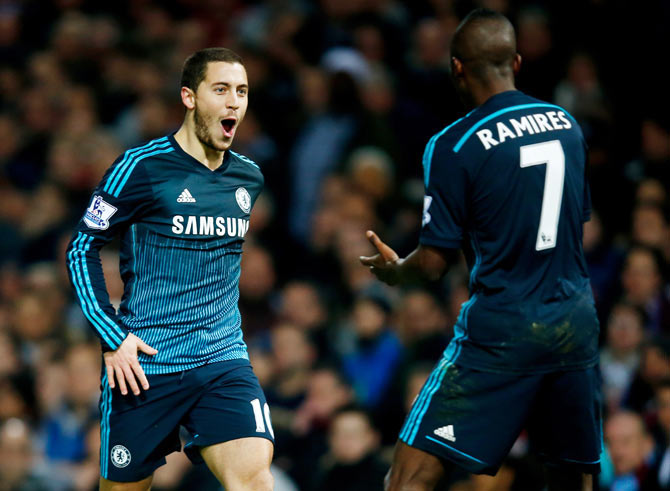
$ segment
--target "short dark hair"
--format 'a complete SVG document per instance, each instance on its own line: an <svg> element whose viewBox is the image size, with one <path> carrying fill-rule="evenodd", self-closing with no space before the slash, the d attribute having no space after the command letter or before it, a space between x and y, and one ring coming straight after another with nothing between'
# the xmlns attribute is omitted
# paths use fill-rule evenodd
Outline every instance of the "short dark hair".
<svg viewBox="0 0 670 491"><path fill-rule="evenodd" d="M214 47L200 50L194 53L187 58L184 64L181 77L181 87L188 87L195 92L200 83L205 79L207 67L210 62L217 62L238 63L244 66L241 56L229 49L220 47Z"/></svg>

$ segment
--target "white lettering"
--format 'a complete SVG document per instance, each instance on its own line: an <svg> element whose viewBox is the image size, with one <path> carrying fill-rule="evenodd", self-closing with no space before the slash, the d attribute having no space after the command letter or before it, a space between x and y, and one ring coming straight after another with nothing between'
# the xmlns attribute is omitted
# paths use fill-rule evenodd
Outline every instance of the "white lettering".
<svg viewBox="0 0 670 491"><path fill-rule="evenodd" d="M515 119L511 119L509 120L511 124L514 128L516 132L519 137L523 136L523 133L526 132L532 135L535 133L531 126L527 117L523 116L519 122Z"/></svg>
<svg viewBox="0 0 670 491"><path fill-rule="evenodd" d="M185 233L187 235L193 234L197 234L197 226L196 217L194 216L189 216L187 222Z"/></svg>
<svg viewBox="0 0 670 491"><path fill-rule="evenodd" d="M559 119L564 123L563 129L568 129L572 127L572 125L568 118L566 116L564 112L560 111L559 110L558 115Z"/></svg>
<svg viewBox="0 0 670 491"><path fill-rule="evenodd" d="M557 116L555 111L550 111L546 113L552 125L555 130L559 130L563 128L563 126L559 124L559 120Z"/></svg>
<svg viewBox="0 0 670 491"><path fill-rule="evenodd" d="M500 143L504 142L507 138L516 138L516 135L505 125L501 122L498 122L497 125L498 132L498 136Z"/></svg>
<svg viewBox="0 0 670 491"><path fill-rule="evenodd" d="M177 215L176 214L173 218L173 224L172 229L173 233L178 234L182 234L183 232L183 216Z"/></svg>
<svg viewBox="0 0 670 491"><path fill-rule="evenodd" d="M222 217L216 217L216 234L219 236L224 236L225 234L225 219Z"/></svg>
<svg viewBox="0 0 670 491"><path fill-rule="evenodd" d="M237 231L236 228L236 220L233 218L228 217L227 220L227 224L228 234L231 238L235 236Z"/></svg>
<svg viewBox="0 0 670 491"><path fill-rule="evenodd" d="M499 143L492 137L492 133L489 129L484 129L477 132L476 133L483 145L486 150L490 149L492 145L495 146Z"/></svg>
<svg viewBox="0 0 670 491"><path fill-rule="evenodd" d="M237 221L238 236L242 238L245 235L246 231L245 224L245 220L238 218Z"/></svg>
<svg viewBox="0 0 670 491"><path fill-rule="evenodd" d="M214 235L214 218L210 217L200 216L200 235Z"/></svg>
<svg viewBox="0 0 670 491"><path fill-rule="evenodd" d="M549 125L547 117L543 114L536 114L534 115L533 115L538 124L541 129L542 132L548 131L552 131L554 129Z"/></svg>

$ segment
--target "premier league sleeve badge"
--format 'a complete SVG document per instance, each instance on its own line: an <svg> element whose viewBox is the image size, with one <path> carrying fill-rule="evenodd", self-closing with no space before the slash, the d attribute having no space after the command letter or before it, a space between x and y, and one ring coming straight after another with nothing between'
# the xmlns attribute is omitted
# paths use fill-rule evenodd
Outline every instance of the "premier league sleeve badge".
<svg viewBox="0 0 670 491"><path fill-rule="evenodd" d="M108 203L99 195L95 195L89 207L86 211L84 217L84 221L88 227L92 229L105 230L109 227L109 219L116 213L117 208Z"/></svg>

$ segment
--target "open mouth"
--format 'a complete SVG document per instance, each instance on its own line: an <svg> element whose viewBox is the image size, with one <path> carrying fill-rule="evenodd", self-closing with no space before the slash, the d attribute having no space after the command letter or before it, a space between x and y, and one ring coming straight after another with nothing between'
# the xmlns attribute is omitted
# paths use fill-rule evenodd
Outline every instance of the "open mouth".
<svg viewBox="0 0 670 491"><path fill-rule="evenodd" d="M223 129L224 136L228 137L232 137L234 132L234 128L237 122L237 120L233 118L226 118L221 121L222 131Z"/></svg>

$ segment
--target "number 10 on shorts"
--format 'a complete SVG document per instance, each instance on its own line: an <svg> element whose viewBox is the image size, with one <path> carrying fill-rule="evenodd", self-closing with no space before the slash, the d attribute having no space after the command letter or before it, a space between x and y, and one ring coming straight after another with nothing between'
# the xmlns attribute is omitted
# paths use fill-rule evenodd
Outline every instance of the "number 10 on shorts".
<svg viewBox="0 0 670 491"><path fill-rule="evenodd" d="M267 428L273 438L274 438L274 434L271 422L269 406L265 403L262 411L260 400L257 398L249 402L252 406L256 424L256 432L265 433L267 423Z"/></svg>

